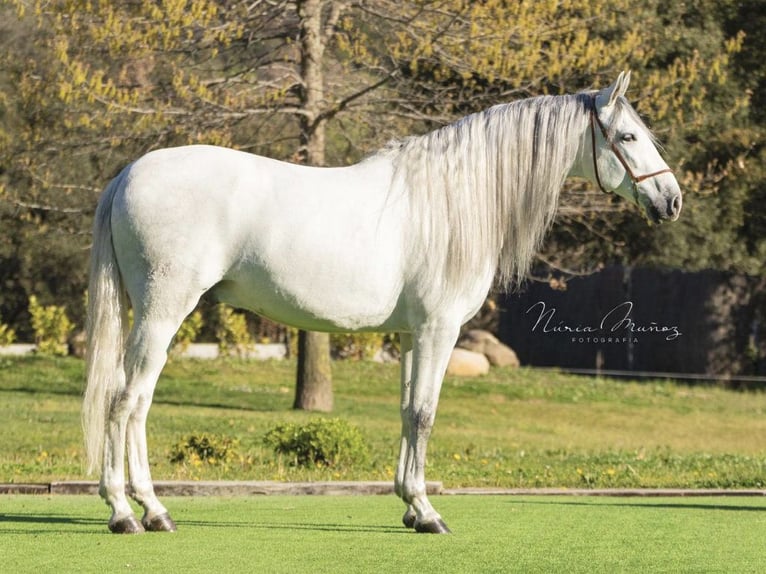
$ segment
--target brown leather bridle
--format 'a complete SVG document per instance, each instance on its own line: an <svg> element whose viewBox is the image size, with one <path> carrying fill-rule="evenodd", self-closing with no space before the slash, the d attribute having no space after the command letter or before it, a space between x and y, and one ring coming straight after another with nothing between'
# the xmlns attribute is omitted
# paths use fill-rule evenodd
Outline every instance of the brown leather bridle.
<svg viewBox="0 0 766 574"><path fill-rule="evenodd" d="M595 97L590 108L591 120L590 124L591 130L592 152L595 177L597 183L601 191L605 193L609 193L604 187L600 178L597 164L596 147L596 138L595 125L598 125L605 140L609 144L612 151L625 169L633 184L633 194L637 201L637 185L641 182L664 173L673 173L672 168L667 168L646 174L636 176L622 154L613 141L608 137L608 133L605 127L599 118L596 109Z"/></svg>

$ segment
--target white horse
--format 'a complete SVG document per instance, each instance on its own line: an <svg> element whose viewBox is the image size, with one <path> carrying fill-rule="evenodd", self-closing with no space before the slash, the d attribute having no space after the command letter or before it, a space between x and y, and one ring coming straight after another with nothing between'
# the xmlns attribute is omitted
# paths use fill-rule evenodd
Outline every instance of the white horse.
<svg viewBox="0 0 766 574"><path fill-rule="evenodd" d="M494 107L422 136L397 141L359 163L345 168L311 168L217 147L191 146L151 152L125 168L104 190L95 217L89 290L87 387L84 398L83 419L90 470L102 464L100 494L113 509L108 528L114 532L173 531L176 526L154 493L148 461L145 422L172 337L203 294L210 291L220 300L303 330L399 332L401 344L401 447L394 488L407 506L404 523L420 532L450 532L426 496L425 477L426 446L435 416L443 375L460 328L480 307L496 277L504 285L522 279L556 211L559 191L568 176L581 176L637 204L653 222L677 218L682 204L679 185L657 150L651 134L624 98L630 75L622 73L612 86L597 92L534 98ZM140 523L134 516L126 496L124 460L126 451L131 495L146 511ZM130 330L126 314L129 304L135 312Z"/></svg>

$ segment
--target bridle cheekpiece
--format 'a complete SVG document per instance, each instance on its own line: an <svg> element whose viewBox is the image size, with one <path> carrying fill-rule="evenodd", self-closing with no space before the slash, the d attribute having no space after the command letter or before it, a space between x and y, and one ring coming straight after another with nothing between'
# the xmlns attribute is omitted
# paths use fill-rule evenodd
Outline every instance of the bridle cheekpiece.
<svg viewBox="0 0 766 574"><path fill-rule="evenodd" d="M590 110L591 119L590 123L592 147L593 164L596 181L601 191L605 193L610 193L604 187L601 181L597 164L596 147L596 135L595 126L598 125L605 141L609 144L612 151L626 171L633 184L633 193L637 200L637 185L641 182L664 173L673 173L672 169L668 167L657 171L637 176L633 171L618 148L608 135L608 131L599 118L596 109L596 99L594 96Z"/></svg>

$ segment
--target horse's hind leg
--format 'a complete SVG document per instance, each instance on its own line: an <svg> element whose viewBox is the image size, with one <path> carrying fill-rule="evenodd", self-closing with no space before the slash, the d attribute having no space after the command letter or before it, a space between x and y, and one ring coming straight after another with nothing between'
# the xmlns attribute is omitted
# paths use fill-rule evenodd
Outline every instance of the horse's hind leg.
<svg viewBox="0 0 766 574"><path fill-rule="evenodd" d="M101 484L101 493L113 510L109 525L111 532L132 533L146 530L176 530L165 508L154 494L149 468L145 428L146 419L157 380L167 358L167 349L183 318L175 320L159 319L156 315L145 311L139 312L128 340L125 358L125 369L126 379L124 388L114 401L110 411ZM141 525L135 518L125 493L124 454L127 446L131 494L144 508L145 512Z"/></svg>

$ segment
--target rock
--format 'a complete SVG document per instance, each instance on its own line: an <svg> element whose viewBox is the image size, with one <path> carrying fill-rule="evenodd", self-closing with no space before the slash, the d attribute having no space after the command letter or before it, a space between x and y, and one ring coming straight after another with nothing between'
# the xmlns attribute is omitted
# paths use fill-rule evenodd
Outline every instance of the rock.
<svg viewBox="0 0 766 574"><path fill-rule="evenodd" d="M478 353L484 354L492 366L507 367L519 367L520 363L514 351L509 347L501 342L493 335L487 331L475 329L465 333L457 343L457 347Z"/></svg>
<svg viewBox="0 0 766 574"><path fill-rule="evenodd" d="M499 367L509 367L516 368L520 366L520 362L515 352L509 347L501 343L496 344L498 345L488 346L484 353L491 365Z"/></svg>
<svg viewBox="0 0 766 574"><path fill-rule="evenodd" d="M483 354L459 348L455 348L452 353L447 369L447 375L468 377L484 375L488 373L490 368L489 360Z"/></svg>
<svg viewBox="0 0 766 574"><path fill-rule="evenodd" d="M457 347L458 347L483 354L487 345L499 344L499 340L493 335L490 332L478 329L473 329L466 332L457 342Z"/></svg>

